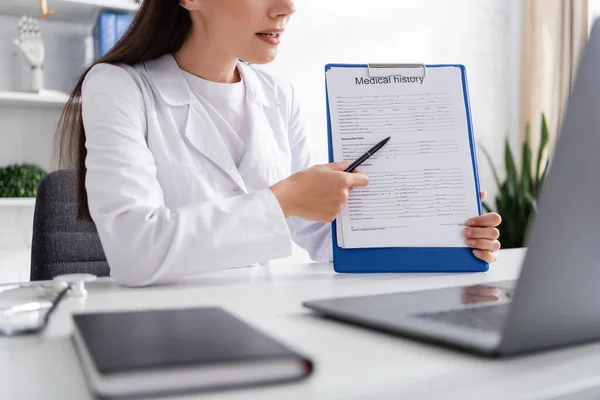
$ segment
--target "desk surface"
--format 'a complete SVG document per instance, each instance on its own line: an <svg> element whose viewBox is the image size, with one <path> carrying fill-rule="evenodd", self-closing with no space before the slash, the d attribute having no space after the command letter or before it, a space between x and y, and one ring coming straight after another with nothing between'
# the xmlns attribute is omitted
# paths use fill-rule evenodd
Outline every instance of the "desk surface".
<svg viewBox="0 0 600 400"><path fill-rule="evenodd" d="M262 330L312 358L316 364L315 374L304 382L240 391L225 392L185 397L208 399L236 399L259 398L263 400L286 398L321 399L442 398L446 399L537 398L574 398L575 393L586 393L586 397L600 386L600 343L501 361L484 359L430 345L318 318L300 305L303 300L435 288L508 280L516 278L520 272L521 250L504 250L489 272L470 274L436 274L339 275L333 272L330 264L309 264L290 266L242 268L207 274L179 285L133 289L118 287L108 279L102 279L88 285L89 295L83 300L70 298L60 305L45 332L35 337L0 338L0 399L82 399L91 398L69 337L72 328L70 314L75 311L121 310L214 305L223 307Z"/></svg>

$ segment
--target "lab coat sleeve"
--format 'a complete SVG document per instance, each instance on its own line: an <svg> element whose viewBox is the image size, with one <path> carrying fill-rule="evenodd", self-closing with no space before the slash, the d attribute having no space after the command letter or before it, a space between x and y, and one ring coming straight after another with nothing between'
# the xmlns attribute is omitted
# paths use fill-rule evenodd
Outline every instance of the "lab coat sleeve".
<svg viewBox="0 0 600 400"><path fill-rule="evenodd" d="M308 252L313 261L332 261L332 248L331 224L318 222L309 221L298 217L288 217L288 225L292 234L293 240L301 247ZM292 173L303 170L315 165L313 154L310 147L305 126L303 120L302 112L293 88L291 88L291 101L289 123L289 134L292 159Z"/></svg>
<svg viewBox="0 0 600 400"><path fill-rule="evenodd" d="M146 143L146 127L147 115L142 91L138 83L123 67L101 64L94 67L85 78L82 93L82 114L86 137L86 187L91 216L95 224L113 276L118 283L129 286L143 286L159 282L170 281L208 271L253 264L265 260L290 256L292 251L292 239L285 217L275 196L268 188L252 193L171 209L165 206L161 187L157 179L154 158Z"/></svg>

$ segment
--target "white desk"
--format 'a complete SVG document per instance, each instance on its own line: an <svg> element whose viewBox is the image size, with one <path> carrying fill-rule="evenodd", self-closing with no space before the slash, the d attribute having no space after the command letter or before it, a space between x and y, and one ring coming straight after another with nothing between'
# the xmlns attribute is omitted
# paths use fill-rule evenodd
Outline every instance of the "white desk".
<svg viewBox="0 0 600 400"><path fill-rule="evenodd" d="M600 379L600 343L501 361L484 359L315 317L300 306L304 300L334 296L358 295L463 285L512 279L518 276L522 251L501 251L499 260L486 274L402 275L338 275L326 264L234 269L207 275L181 285L133 289L119 287L106 278L89 285L89 296L83 301L69 299L60 305L45 333L38 337L0 338L0 399L91 399L69 336L71 329L70 312L78 310L95 311L214 305L221 306L259 328L312 358L317 365L313 376L303 382L256 389L188 396L184 398L213 399L372 399L393 398L400 399L436 398L441 399L600 398Z"/></svg>

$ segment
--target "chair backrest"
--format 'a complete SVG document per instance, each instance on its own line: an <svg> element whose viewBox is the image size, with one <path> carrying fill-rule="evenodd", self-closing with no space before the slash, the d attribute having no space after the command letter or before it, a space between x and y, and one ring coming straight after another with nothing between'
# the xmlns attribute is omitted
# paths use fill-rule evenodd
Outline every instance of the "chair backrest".
<svg viewBox="0 0 600 400"><path fill-rule="evenodd" d="M110 270L95 226L92 222L78 220L76 210L76 176L74 170L59 170L47 174L39 185L34 212L30 279L34 281L51 279L58 275L76 273L89 273L98 276L109 276Z"/></svg>

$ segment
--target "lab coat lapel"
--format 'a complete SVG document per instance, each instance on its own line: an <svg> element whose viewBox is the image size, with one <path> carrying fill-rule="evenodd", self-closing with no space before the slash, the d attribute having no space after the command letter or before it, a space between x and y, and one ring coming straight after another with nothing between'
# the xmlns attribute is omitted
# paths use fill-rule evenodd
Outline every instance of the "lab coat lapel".
<svg viewBox="0 0 600 400"><path fill-rule="evenodd" d="M246 186L224 141L216 126L206 112L205 106L199 100L192 96L190 104L187 122L185 130L185 136L192 146L200 152L214 164L222 170L245 192Z"/></svg>
<svg viewBox="0 0 600 400"><path fill-rule="evenodd" d="M268 140L273 138L274 133L266 117L265 112L261 105L257 104L250 100L248 103L247 125L249 134L249 139L246 150L239 167L239 173L243 176L249 172L263 157L263 152L271 148L267 146Z"/></svg>
<svg viewBox="0 0 600 400"><path fill-rule="evenodd" d="M150 77L156 89L164 101L171 107L179 107L188 106L188 111L184 135L191 145L225 173L245 192L246 187L232 157L217 128L206 112L207 105L202 104L200 100L193 95L177 63L171 53L145 63Z"/></svg>
<svg viewBox="0 0 600 400"><path fill-rule="evenodd" d="M249 137L245 154L239 166L239 172L243 176L253 169L265 155L264 152L273 148L270 144L274 139L274 132L271 124L267 118L267 114L270 108L276 106L277 104L274 94L268 91L265 83L260 81L254 71L246 64L240 62L238 67L245 82L247 91L247 126Z"/></svg>

